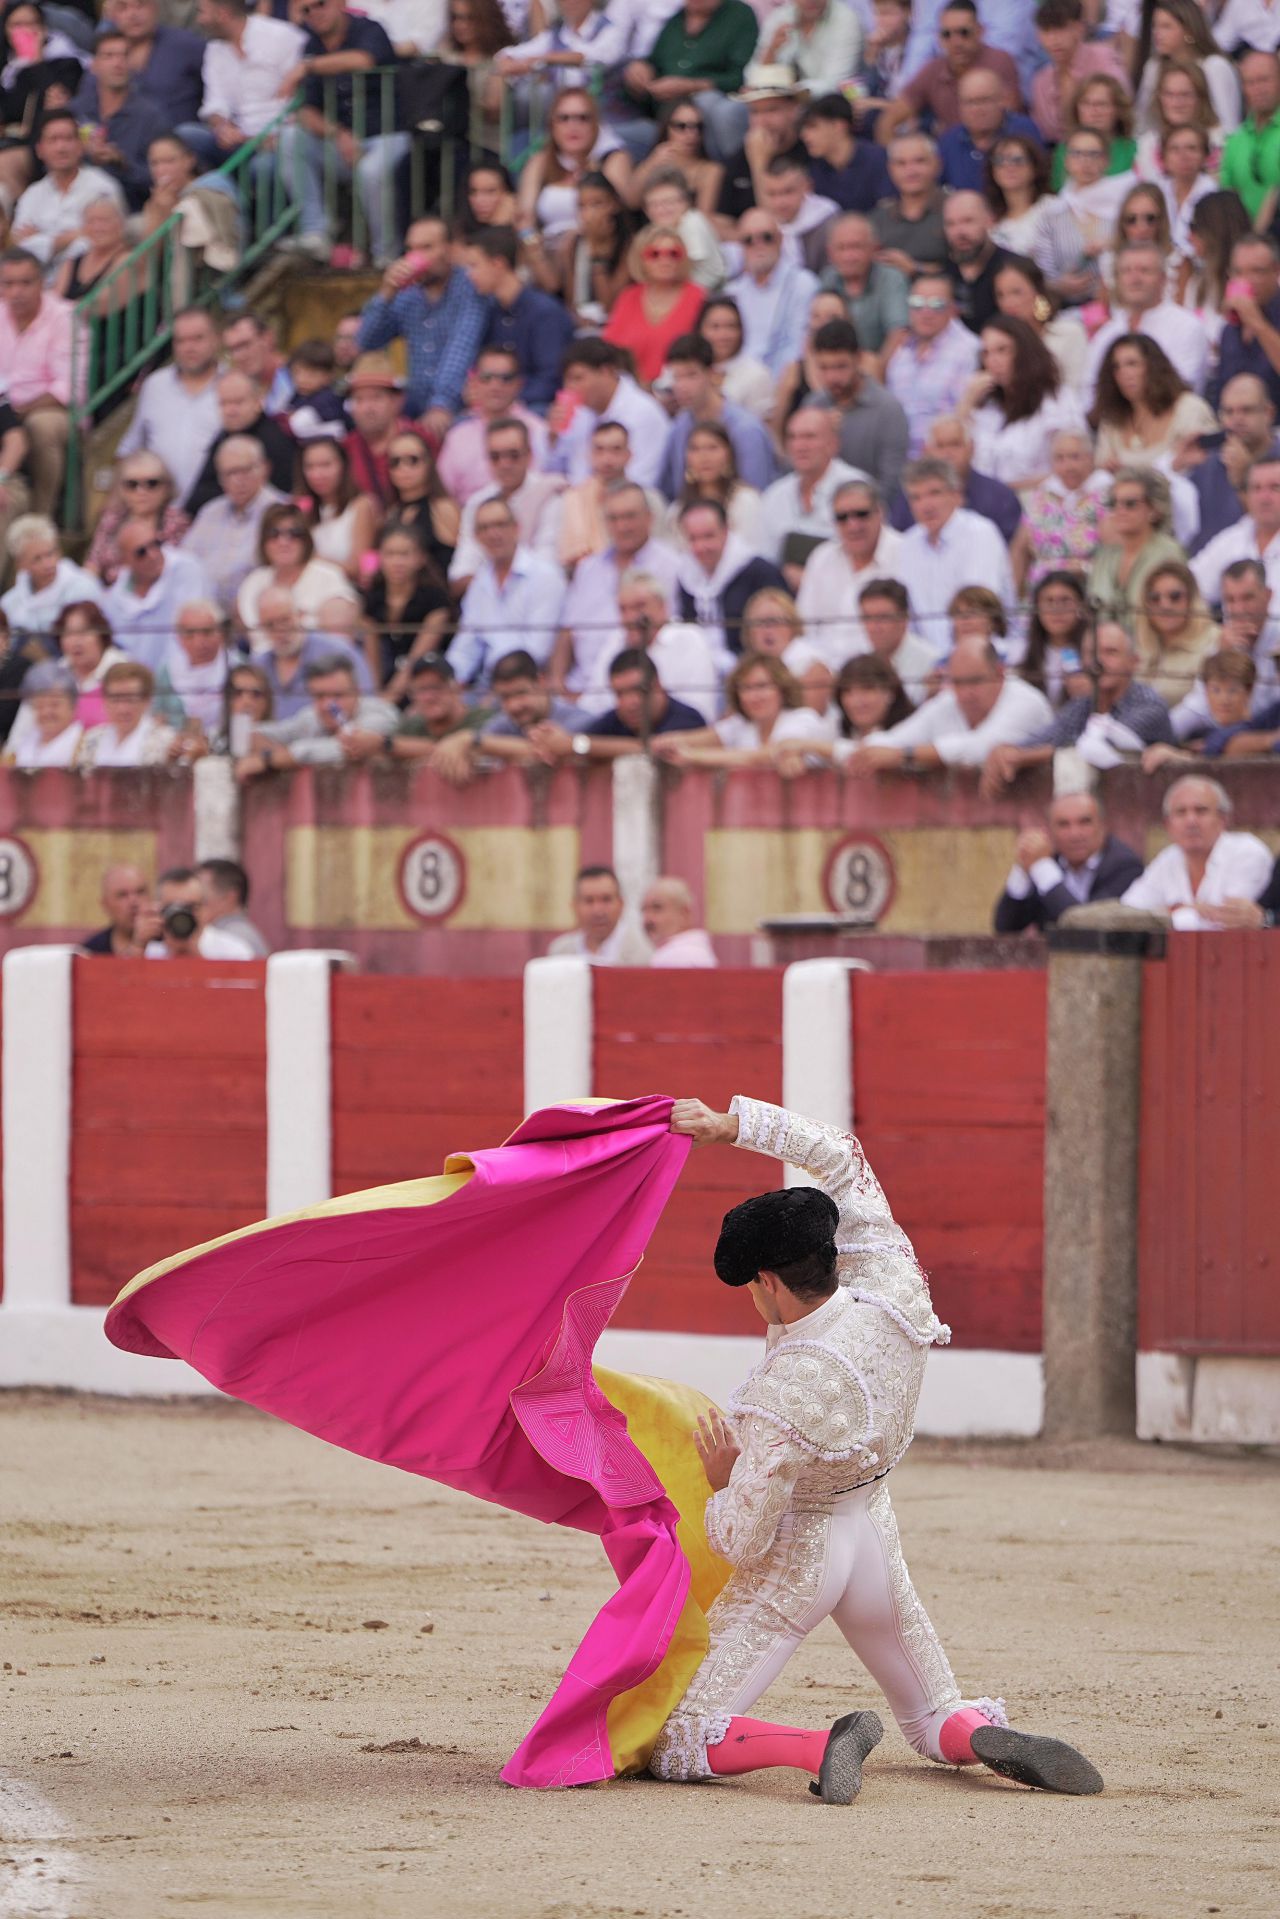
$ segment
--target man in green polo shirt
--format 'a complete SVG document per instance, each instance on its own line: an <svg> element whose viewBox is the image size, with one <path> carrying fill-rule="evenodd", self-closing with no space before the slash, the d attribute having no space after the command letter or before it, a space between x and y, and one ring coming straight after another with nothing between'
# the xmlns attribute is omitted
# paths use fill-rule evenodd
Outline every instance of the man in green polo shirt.
<svg viewBox="0 0 1280 1919"><path fill-rule="evenodd" d="M746 0L688 0L686 5L666 22L646 59L629 61L622 76L628 98L646 117L624 123L616 128L636 160L644 157L657 141L656 115L668 103L681 98L691 98L703 117L706 148L711 157L722 162L741 149L747 123L746 107L731 97L742 87L745 69L755 49L759 31L756 14Z"/></svg>
<svg viewBox="0 0 1280 1919"><path fill-rule="evenodd" d="M1220 183L1223 190L1232 190L1239 196L1252 220L1256 220L1265 199L1280 187L1280 61L1274 53L1249 51L1239 65L1247 117L1227 141L1221 162Z"/></svg>

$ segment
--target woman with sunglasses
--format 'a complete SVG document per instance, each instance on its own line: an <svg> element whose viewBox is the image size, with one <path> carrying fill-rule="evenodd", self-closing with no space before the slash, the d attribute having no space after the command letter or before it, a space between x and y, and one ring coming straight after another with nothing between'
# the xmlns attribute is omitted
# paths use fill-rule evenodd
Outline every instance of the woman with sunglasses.
<svg viewBox="0 0 1280 1919"><path fill-rule="evenodd" d="M675 339L694 330L706 297L705 290L692 280L689 255L676 229L651 225L641 232L631 246L629 263L634 283L619 294L603 330L603 338L631 352L638 381L650 387L663 369L667 350Z"/></svg>
<svg viewBox="0 0 1280 1919"><path fill-rule="evenodd" d="M239 759L249 752L253 733L274 718L275 702L271 681L262 667L248 661L238 661L230 668L224 690L224 711L222 724L210 743L210 752Z"/></svg>
<svg viewBox="0 0 1280 1919"><path fill-rule="evenodd" d="M1082 130L1097 133L1102 138L1105 154L1104 177L1132 171L1136 152L1136 142L1133 136L1133 111L1129 94L1114 75L1096 74L1083 81L1067 111L1064 137L1055 150L1051 167L1051 182L1056 191L1061 191L1067 179L1066 158L1072 134Z"/></svg>
<svg viewBox="0 0 1280 1919"><path fill-rule="evenodd" d="M696 208L709 218L716 212L724 171L721 164L711 159L706 152L704 118L691 97L666 102L658 116L659 142L632 174L628 195L631 206L639 207L654 176L673 169L681 173L687 181Z"/></svg>
<svg viewBox="0 0 1280 1919"><path fill-rule="evenodd" d="M1165 561L1146 574L1135 632L1139 661L1139 677L1172 709L1192 692L1204 662L1217 650L1220 634L1205 605L1190 569L1180 561Z"/></svg>
<svg viewBox="0 0 1280 1919"><path fill-rule="evenodd" d="M413 532L443 578L447 577L459 536L461 516L459 507L446 491L428 447L416 432L405 431L395 434L388 446L388 466L392 499L384 520L383 534L393 529Z"/></svg>
<svg viewBox="0 0 1280 1919"><path fill-rule="evenodd" d="M304 496L300 503L310 525L316 555L337 565L358 586L366 556L374 548L381 512L379 502L357 490L352 477L349 456L342 441L325 436L304 443L299 456L299 492Z"/></svg>
<svg viewBox="0 0 1280 1919"><path fill-rule="evenodd" d="M1087 593L1102 615L1131 628L1142 603L1147 579L1158 565L1184 561L1183 550L1171 532L1172 508L1169 481L1154 467L1128 465L1117 470L1102 527L1103 537L1087 575Z"/></svg>
<svg viewBox="0 0 1280 1919"><path fill-rule="evenodd" d="M1198 126L1209 139L1211 152L1210 167L1216 176L1224 142L1203 69L1192 61L1177 58L1162 60L1158 71L1150 127L1139 135L1135 169L1140 178L1157 181L1163 178L1162 150L1175 128Z"/></svg>
<svg viewBox="0 0 1280 1919"><path fill-rule="evenodd" d="M1088 350L1088 337L1080 320L1074 313L1059 312L1044 275L1035 261L1011 254L997 269L994 286L998 311L1003 315L1022 321L1030 327L1049 349L1059 368L1066 390L1079 394L1084 380Z"/></svg>
<svg viewBox="0 0 1280 1919"><path fill-rule="evenodd" d="M1150 51L1139 75L1134 109L1137 128L1142 133L1156 128L1156 93L1163 61L1175 58L1189 61L1202 69L1217 122L1226 135L1235 130L1241 120L1241 89L1235 64L1220 51L1199 0L1156 0L1150 11Z"/></svg>
<svg viewBox="0 0 1280 1919"><path fill-rule="evenodd" d="M320 627L319 609L330 597L356 604L357 594L341 568L316 556L311 529L299 508L289 501L267 507L260 524L258 544L259 565L246 577L236 598L236 612L242 630L249 635L255 651L261 651L256 639L259 632L258 606L262 593L272 586L286 589L292 594L299 618L306 631Z"/></svg>
<svg viewBox="0 0 1280 1919"><path fill-rule="evenodd" d="M1084 238L1070 208L1049 192L1049 161L1042 147L1028 136L1015 134L997 138L986 163L986 199L996 217L991 239L1010 253L1035 259L1059 297L1072 304L1088 298L1096 287L1096 272L1085 260Z"/></svg>
<svg viewBox="0 0 1280 1919"><path fill-rule="evenodd" d="M127 520L147 525L164 546L179 544L191 524L189 518L176 502L174 481L159 456L146 450L119 459L113 485L95 526L92 540L85 562L86 569L110 586L115 581L121 565L118 543L118 533Z"/></svg>
<svg viewBox="0 0 1280 1919"><path fill-rule="evenodd" d="M583 88L565 88L557 97L549 119L547 144L534 153L521 171L517 195L521 234L529 251L530 267L542 285L541 259L554 252L556 242L577 227L579 190L586 174L601 171L624 200L630 188L631 163L619 136L610 130L602 130L594 97ZM558 284L544 286L547 291L558 292Z"/></svg>
<svg viewBox="0 0 1280 1919"><path fill-rule="evenodd" d="M1162 183L1148 180L1136 182L1129 187L1117 212L1114 235L1100 259L1102 276L1107 287L1113 287L1115 280L1115 253L1118 246L1135 241L1149 242L1159 249L1166 262L1167 283L1171 285L1177 274L1178 260L1173 248L1168 209Z"/></svg>
<svg viewBox="0 0 1280 1919"><path fill-rule="evenodd" d="M969 384L958 411L973 433L975 467L1022 493L1039 484L1050 472L1053 435L1066 428L1083 428L1084 422L1079 402L1064 386L1058 365L1048 348L1029 325L1003 315L995 315L980 334L982 369Z"/></svg>
<svg viewBox="0 0 1280 1919"><path fill-rule="evenodd" d="M764 362L744 352L744 331L739 307L730 296L720 295L709 299L703 309L696 329L711 346L724 397L730 403L742 406L762 420L767 419L773 403L774 381Z"/></svg>
<svg viewBox="0 0 1280 1919"><path fill-rule="evenodd" d="M680 549L685 548L681 517L685 508L696 500L716 499L725 510L730 531L755 546L760 530L761 493L738 478L735 448L727 430L720 422L708 422L693 427L686 447L684 485L666 513L664 537Z"/></svg>
<svg viewBox="0 0 1280 1919"><path fill-rule="evenodd" d="M1095 402L1090 418L1097 433L1096 456L1099 467L1119 468L1123 464L1174 464L1201 436L1219 431L1216 416L1205 400L1189 389L1155 339L1143 334L1127 334L1115 340L1107 350L1099 370Z"/></svg>

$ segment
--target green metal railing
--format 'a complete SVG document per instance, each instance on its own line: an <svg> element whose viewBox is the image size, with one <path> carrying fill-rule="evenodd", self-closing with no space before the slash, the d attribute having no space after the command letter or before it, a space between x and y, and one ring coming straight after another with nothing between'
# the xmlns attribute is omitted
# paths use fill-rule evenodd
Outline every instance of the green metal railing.
<svg viewBox="0 0 1280 1919"><path fill-rule="evenodd" d="M216 172L237 187L242 238L235 263L222 272L208 267L201 250L183 245L181 213L175 212L76 304L73 315L70 432L64 502L64 525L76 529L84 515L86 442L90 428L114 408L171 344L175 314L192 305L215 305L245 283L270 251L300 223L305 142L287 135L303 101L297 95L263 131L230 153ZM543 84L524 91L521 116L511 89L503 84L496 120L484 112L478 86L471 86L470 121L466 140L451 139L420 118L403 126L398 83L411 63L325 79L322 112L329 124L336 123L338 85L351 84L351 131L358 145L364 146L376 86L379 127L410 135L407 219L432 211L453 218L468 160L496 153L514 172L542 143L554 88ZM348 235L354 251L368 252L370 225L364 198L342 164L336 144L325 141L320 158L320 184L326 233ZM384 235L398 231L401 166L384 167L379 188ZM282 134L295 157L291 175L280 150ZM600 74L590 69L581 82L596 90ZM274 164L255 165L260 156L275 152Z"/></svg>

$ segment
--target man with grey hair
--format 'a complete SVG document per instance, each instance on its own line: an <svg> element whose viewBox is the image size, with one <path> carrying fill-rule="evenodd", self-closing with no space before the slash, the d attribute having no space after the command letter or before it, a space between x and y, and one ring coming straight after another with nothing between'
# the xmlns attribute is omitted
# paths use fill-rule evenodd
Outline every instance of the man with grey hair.
<svg viewBox="0 0 1280 1919"><path fill-rule="evenodd" d="M706 969L718 967L718 960L708 933L696 925L693 896L687 883L679 877L661 875L649 885L643 897L641 911L645 934L654 949L650 965L655 968Z"/></svg>
<svg viewBox="0 0 1280 1919"><path fill-rule="evenodd" d="M1017 604L1008 547L992 522L964 507L960 478L948 462L927 456L906 466L904 486L915 524L903 535L899 570L910 591L913 613L927 641L940 651L945 647L949 604L961 587L982 586L994 591L1006 609Z"/></svg>
<svg viewBox="0 0 1280 1919"><path fill-rule="evenodd" d="M266 588L259 599L255 641L265 641L265 650L255 655L255 664L261 668L271 685L275 720L290 720L310 706L307 673L318 661L344 660L353 669L360 692L373 693L373 681L363 652L332 630L307 632L298 614L293 595L287 588L275 586Z"/></svg>
<svg viewBox="0 0 1280 1919"><path fill-rule="evenodd" d="M212 592L226 617L233 613L239 588L258 563L258 542L261 519L270 505L284 503L288 495L270 483L268 460L260 441L247 435L235 434L219 442L214 454L214 467L222 495L206 502L181 541L182 550L202 565Z"/></svg>
<svg viewBox="0 0 1280 1919"><path fill-rule="evenodd" d="M1016 491L991 475L973 469L973 438L968 423L957 414L943 413L929 421L922 454L941 459L952 465L962 485L962 505L992 522L1010 547L1022 521L1022 506ZM886 504L888 523L903 534L915 523L904 489L900 486ZM1092 459L1092 440L1087 441Z"/></svg>
<svg viewBox="0 0 1280 1919"><path fill-rule="evenodd" d="M850 658L869 649L858 607L859 591L873 579L903 579L900 568L901 536L885 524L880 491L870 480L850 480L838 487L832 503L836 537L814 548L805 564L796 600L807 639L834 673Z"/></svg>
<svg viewBox="0 0 1280 1919"><path fill-rule="evenodd" d="M225 687L229 669L224 613L212 598L200 597L184 602L177 610L174 635L157 672L154 707L160 717L179 730L189 728L207 737L218 731L225 711Z"/></svg>
<svg viewBox="0 0 1280 1919"><path fill-rule="evenodd" d="M663 579L645 568L633 567L623 573L616 589L621 648L638 648L647 653L667 694L697 710L708 725L720 710L720 690L734 658L727 648L714 644L716 632L691 621L671 619L673 591ZM612 663L619 648L601 649L596 653L590 679L578 702L586 714L600 715L613 710Z"/></svg>
<svg viewBox="0 0 1280 1919"><path fill-rule="evenodd" d="M1174 781L1165 794L1161 808L1170 841L1122 896L1124 904L1168 916L1175 930L1218 930L1212 910L1230 899L1256 899L1267 885L1274 859L1266 844L1253 834L1228 830L1233 808L1230 796L1218 781L1189 774Z"/></svg>

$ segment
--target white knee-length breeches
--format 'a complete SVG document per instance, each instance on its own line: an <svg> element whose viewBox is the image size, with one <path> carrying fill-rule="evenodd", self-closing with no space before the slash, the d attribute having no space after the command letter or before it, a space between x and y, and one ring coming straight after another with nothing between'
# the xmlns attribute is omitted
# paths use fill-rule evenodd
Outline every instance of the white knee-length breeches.
<svg viewBox="0 0 1280 1919"><path fill-rule="evenodd" d="M905 1737L922 1755L941 1761L936 1735L949 1715L963 1704L949 1661L909 1578L886 1481L837 1496L818 1511L793 1510L785 1516L774 1544L762 1561L737 1567L709 1613L710 1648L680 1703L664 1727L649 1763L654 1774L672 1780L710 1777L705 1748L724 1739L731 1717L747 1713L774 1680L807 1634L830 1616L880 1688Z"/></svg>

